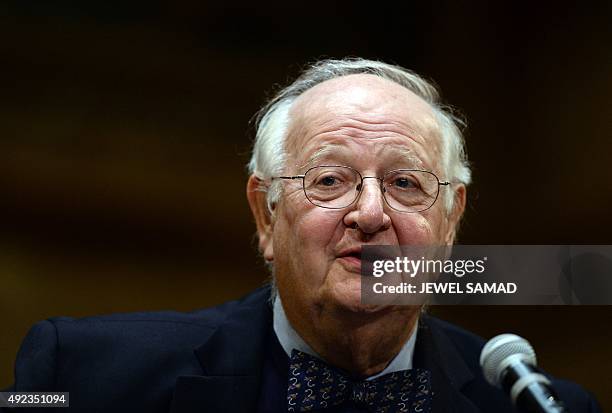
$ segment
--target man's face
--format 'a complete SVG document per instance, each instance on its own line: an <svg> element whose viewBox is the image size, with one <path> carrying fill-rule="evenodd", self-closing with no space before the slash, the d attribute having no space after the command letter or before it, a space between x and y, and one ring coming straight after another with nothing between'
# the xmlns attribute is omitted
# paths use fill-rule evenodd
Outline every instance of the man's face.
<svg viewBox="0 0 612 413"><path fill-rule="evenodd" d="M383 199L378 179L366 179L358 200L347 208L334 210L317 207L306 199L300 180L283 181L283 194L275 208L270 227L271 234L262 245L267 259L273 260L279 292L287 313L302 314L332 310L367 311L360 303L360 260L357 254L361 245L438 245L452 243L456 219L448 216L440 199L428 210L416 213L401 213L391 209ZM301 95L293 106L286 147L288 154L285 175L303 174L308 168L320 165L341 165L353 167L364 176L380 176L392 169L420 169L433 172L442 179L446 179L440 163L440 145L433 113L427 103L400 85L371 75L351 75L324 82Z"/></svg>

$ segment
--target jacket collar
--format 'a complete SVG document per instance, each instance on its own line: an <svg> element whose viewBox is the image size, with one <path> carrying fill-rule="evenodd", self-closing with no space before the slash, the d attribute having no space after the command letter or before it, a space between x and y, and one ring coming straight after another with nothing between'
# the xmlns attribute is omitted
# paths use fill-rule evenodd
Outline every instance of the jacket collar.
<svg viewBox="0 0 612 413"><path fill-rule="evenodd" d="M431 370L432 379L433 401L432 412L460 412L464 413L479 412L479 408L473 404L471 400L462 393L463 388L475 378L473 374L455 345L442 329L430 316L423 315L420 319L414 358L414 366Z"/></svg>
<svg viewBox="0 0 612 413"><path fill-rule="evenodd" d="M172 403L171 412L180 413L211 411L247 412L252 411L257 402L260 388L260 381L265 351L265 341L271 327L272 311L269 303L270 287L263 287L243 299L219 326L205 339L204 344L193 351L204 372L205 376L182 376L177 379Z"/></svg>
<svg viewBox="0 0 612 413"><path fill-rule="evenodd" d="M264 357L266 339L272 326L272 309L269 301L270 287L263 287L246 297L236 308L205 340L194 352L204 372L204 376L182 376L177 379L171 410L172 413L185 413L207 411L229 411L238 413L253 411L259 395ZM414 354L414 366L429 369L432 374L432 385L434 393L433 412L453 412L472 413L480 410L460 391L466 384L473 380L474 376L456 347L450 339L431 317L424 315L419 322L419 329Z"/></svg>

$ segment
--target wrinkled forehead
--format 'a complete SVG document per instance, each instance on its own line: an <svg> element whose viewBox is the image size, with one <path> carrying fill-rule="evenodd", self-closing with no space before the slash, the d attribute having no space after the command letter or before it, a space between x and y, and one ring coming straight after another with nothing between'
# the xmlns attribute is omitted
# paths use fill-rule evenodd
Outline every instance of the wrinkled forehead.
<svg viewBox="0 0 612 413"><path fill-rule="evenodd" d="M325 145L332 143L339 145L351 138L358 139L388 141L396 146L404 144L418 156L429 158L430 163L437 164L440 158L439 128L432 109L428 103L406 88L394 82L370 74L355 74L341 77L326 81L310 89L297 98L291 109L286 147L289 157L299 162L300 158L308 157Z"/></svg>

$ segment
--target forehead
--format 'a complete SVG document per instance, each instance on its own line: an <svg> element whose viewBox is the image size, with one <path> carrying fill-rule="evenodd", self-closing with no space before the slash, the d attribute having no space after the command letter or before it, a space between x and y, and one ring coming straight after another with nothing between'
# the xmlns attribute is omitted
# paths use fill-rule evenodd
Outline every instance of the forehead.
<svg viewBox="0 0 612 413"><path fill-rule="evenodd" d="M298 162L306 161L327 147L331 149L347 149L339 152L366 152L378 155L397 152L397 148L405 148L405 153L409 153L433 167L438 161L440 151L439 147L438 128L433 112L429 104L409 90L394 82L370 74L358 74L336 78L322 83L310 89L297 98L290 111L290 120L286 145L289 156ZM335 151L326 149L327 154Z"/></svg>

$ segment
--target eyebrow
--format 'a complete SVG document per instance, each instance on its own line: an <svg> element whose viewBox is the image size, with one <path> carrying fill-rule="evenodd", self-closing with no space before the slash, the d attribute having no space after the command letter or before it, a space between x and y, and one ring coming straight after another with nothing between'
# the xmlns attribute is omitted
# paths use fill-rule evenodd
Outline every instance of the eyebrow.
<svg viewBox="0 0 612 413"><path fill-rule="evenodd" d="M304 164L299 167L305 169L316 165L321 159L326 157L330 155L335 152L340 151L343 147L339 145L335 144L331 144L323 147L319 149L312 155L310 157Z"/></svg>
<svg viewBox="0 0 612 413"><path fill-rule="evenodd" d="M342 155L346 154L346 147L341 145L333 144L329 144L317 150L306 162L299 166L300 169L306 169L315 166L323 159L332 155L340 153ZM416 167L423 168L423 161L416 156L413 151L402 146L396 145L391 145L384 148L391 150L393 154L393 161L397 160L407 164L406 167Z"/></svg>

